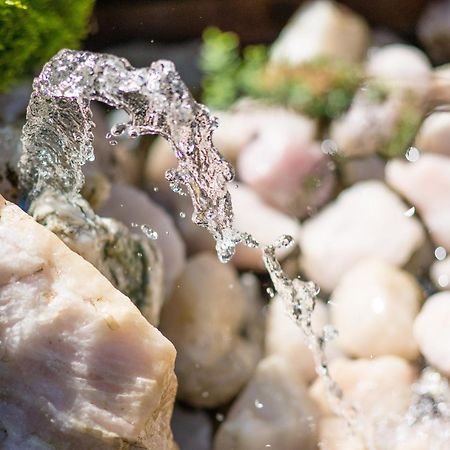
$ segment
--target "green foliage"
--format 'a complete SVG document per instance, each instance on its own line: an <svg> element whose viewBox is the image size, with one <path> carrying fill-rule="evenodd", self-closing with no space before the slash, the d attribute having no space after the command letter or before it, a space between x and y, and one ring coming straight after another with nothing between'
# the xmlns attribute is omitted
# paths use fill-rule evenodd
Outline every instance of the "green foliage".
<svg viewBox="0 0 450 450"><path fill-rule="evenodd" d="M203 36L204 43L201 54L200 64L204 73L203 88L203 101L214 108L225 109L235 102L240 96L248 96L292 107L312 117L330 119L337 117L348 108L356 90L363 80L361 68L347 63L326 58L319 58L297 66L268 65L268 52L265 46L250 46L243 49L242 56L239 51L239 40L237 34L230 32L222 32L216 28L207 28Z"/></svg>
<svg viewBox="0 0 450 450"><path fill-rule="evenodd" d="M80 41L87 33L87 22L93 8L94 0L0 0L0 92L5 90L25 76L32 74L61 48L77 48Z"/></svg>

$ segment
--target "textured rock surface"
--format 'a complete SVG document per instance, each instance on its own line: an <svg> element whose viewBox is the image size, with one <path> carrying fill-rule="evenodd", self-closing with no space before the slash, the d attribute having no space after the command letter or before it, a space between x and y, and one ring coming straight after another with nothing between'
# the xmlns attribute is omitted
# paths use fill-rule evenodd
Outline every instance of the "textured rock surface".
<svg viewBox="0 0 450 450"><path fill-rule="evenodd" d="M134 305L90 264L71 251L52 233L37 223L14 205L7 203L0 196L0 339L1 343L0 382L2 389L0 404L0 420L4 429L0 446L6 449L100 449L147 448L153 450L174 449L169 423L177 383L173 371L175 351L171 343L146 321Z"/></svg>
<svg viewBox="0 0 450 450"><path fill-rule="evenodd" d="M377 257L397 266L401 266L408 262L413 253L421 247L425 239L424 231L419 221L414 217L409 217L404 213L410 208L402 202L398 196L379 181L368 181L358 183L342 192L338 198L327 206L312 218L304 222L300 236L300 245L302 253L300 262L308 277L318 283L323 289L330 291L336 286L343 274L359 261L368 257Z"/></svg>
<svg viewBox="0 0 450 450"><path fill-rule="evenodd" d="M425 152L438 153L450 156L450 112L436 112L429 115L423 122L416 137L414 144L419 150Z"/></svg>
<svg viewBox="0 0 450 450"><path fill-rule="evenodd" d="M76 195L70 200L49 190L38 196L32 203L30 207L30 212L37 221L53 232L70 248L92 264L113 283L116 288L129 297L140 309L148 320L155 325L159 322L159 315L163 299L163 268L159 249L145 237L131 233L125 225L113 219L100 217L95 214L86 200Z"/></svg>
<svg viewBox="0 0 450 450"><path fill-rule="evenodd" d="M335 57L350 61L357 61L361 59L366 51L369 40L369 31L364 19L360 17L348 9L331 1L322 0L310 4L298 11L292 18L273 45L271 53L271 61L278 63L286 62L293 65L321 56Z"/></svg>
<svg viewBox="0 0 450 450"><path fill-rule="evenodd" d="M271 245L283 234L291 235L296 240L301 232L300 224L297 220L279 211L267 204L256 194L254 190L241 183L242 184L230 183L229 188L233 204L235 227L240 230L251 234L261 245ZM232 260L235 265L242 269L248 269L261 270L264 268L260 250L239 245L236 253ZM277 254L281 259L285 257L294 250L292 245L290 248L282 248Z"/></svg>
<svg viewBox="0 0 450 450"><path fill-rule="evenodd" d="M282 356L285 360L287 364L291 366L297 377L301 378L307 383L313 380L316 375L313 357L311 351L308 347L303 333L299 327L287 313L284 307L280 300L276 297L270 302L267 319L267 326L265 338L265 349L266 355L270 355L274 354ZM313 328L316 333L321 333L323 326L327 324L328 320L328 314L327 307L321 302L317 302L313 315Z"/></svg>
<svg viewBox="0 0 450 450"><path fill-rule="evenodd" d="M271 116L271 123L260 129L252 141L241 151L237 163L238 173L242 180L254 189L269 203L289 214L301 217L306 215L312 209L323 205L331 197L335 183L335 175L331 161L327 155L322 152L319 143L313 140L317 132L317 124L310 119L290 112Z"/></svg>
<svg viewBox="0 0 450 450"><path fill-rule="evenodd" d="M411 385L415 379L415 372L411 365L401 358L394 356L384 356L372 359L360 359L356 360L336 359L330 362L330 373L342 389L345 399L354 405L366 418L370 417L374 419L391 417L396 418L405 413L410 403L411 393ZM318 378L310 389L311 395L318 403L322 411L327 415L331 412L322 381Z"/></svg>
<svg viewBox="0 0 450 450"><path fill-rule="evenodd" d="M415 317L419 311L422 294L420 286L410 274L380 260L369 259L359 262L342 277L331 298L331 316L333 324L339 331L337 342L338 347L351 356L370 358L385 355L394 355L413 360L418 356L419 351L413 335L413 325Z"/></svg>
<svg viewBox="0 0 450 450"><path fill-rule="evenodd" d="M450 376L450 354L449 350L450 346L450 292L441 292L428 298L416 319L414 326L414 334L420 348L421 352L430 363L448 376Z"/></svg>
<svg viewBox="0 0 450 450"><path fill-rule="evenodd" d="M273 448L279 450L290 450L294 449L315 450L317 443L317 434L314 425L318 419L317 410L301 380L294 378L284 358L275 355L261 360L254 374L247 386L234 403L225 421L221 426L216 436L214 450L258 450L268 448Z"/></svg>
<svg viewBox="0 0 450 450"><path fill-rule="evenodd" d="M176 228L172 219L167 212L153 201L143 192L131 186L116 183L112 185L110 197L99 210L98 213L104 217L111 217L127 225L132 232L142 235L141 225L148 225L152 230L156 231L158 236L153 244L161 250L164 275L165 295L169 295L176 278L181 274L185 264L185 245Z"/></svg>
<svg viewBox="0 0 450 450"><path fill-rule="evenodd" d="M386 167L386 179L388 183L416 207L427 227L435 244L440 245L450 252L450 158L442 155L423 154L414 162L398 160L391 160Z"/></svg>
<svg viewBox="0 0 450 450"><path fill-rule="evenodd" d="M219 262L216 255L209 253L201 253L188 260L185 270L178 279L170 299L164 306L161 319L161 330L174 344L177 350L176 372L179 380L179 398L194 406L203 407L215 407L229 401L249 379L261 354L260 344L249 331L257 313L248 302L244 291L241 286L236 272L231 265L225 265Z"/></svg>

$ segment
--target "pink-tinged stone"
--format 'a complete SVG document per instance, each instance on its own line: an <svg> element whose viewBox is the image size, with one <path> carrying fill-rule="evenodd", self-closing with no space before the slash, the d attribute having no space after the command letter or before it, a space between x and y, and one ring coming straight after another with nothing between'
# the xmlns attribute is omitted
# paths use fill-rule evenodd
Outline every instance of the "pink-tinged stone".
<svg viewBox="0 0 450 450"><path fill-rule="evenodd" d="M226 419L217 432L214 445L214 450L258 450L268 448L280 450L291 450L295 449L312 450L317 449L317 432L315 427L318 417L316 405L310 398L302 381L294 376L284 358L274 355L260 361L251 380L233 404Z"/></svg>
<svg viewBox="0 0 450 450"><path fill-rule="evenodd" d="M274 116L271 124L258 130L258 134L241 152L237 161L238 174L243 181L254 189L266 201L286 213L301 217L327 202L332 195L335 184L334 166L328 156L322 152L319 143L314 141L317 130L316 123L304 117L290 113L286 113L286 117Z"/></svg>
<svg viewBox="0 0 450 450"><path fill-rule="evenodd" d="M450 112L436 112L429 115L423 122L419 130L414 143L414 146L422 152L439 153L450 157Z"/></svg>
<svg viewBox="0 0 450 450"><path fill-rule="evenodd" d="M386 181L416 208L429 231L434 243L439 246L443 246L448 252L450 249L450 157L431 154L422 154L416 161L412 162L397 159L389 162L386 167Z"/></svg>
<svg viewBox="0 0 450 450"><path fill-rule="evenodd" d="M200 253L189 259L182 275L178 278L171 297L163 307L161 318L160 329L173 343L177 350L176 372L179 383L178 395L180 399L196 407L213 408L226 403L234 397L250 378L261 354L259 339L251 331L257 306L250 303L244 290L240 283L237 272L231 264L221 264L214 253Z"/></svg>
<svg viewBox="0 0 450 450"><path fill-rule="evenodd" d="M414 320L419 311L423 293L420 286L412 275L385 262L375 259L368 259L355 264L341 279L331 297L331 316L333 324L339 332L336 344L342 350L351 356L371 358L384 355L396 355L413 361L419 354L418 346L413 336L413 326Z"/></svg>
<svg viewBox="0 0 450 450"><path fill-rule="evenodd" d="M133 233L144 234L141 227L146 225L157 233L157 238L154 242L156 246L160 249L163 257L164 281L166 296L169 296L175 280L181 273L185 264L185 245L175 225L173 220L163 208L157 204L145 193L134 187L124 184L114 183L111 188L111 192L109 198L98 211L101 216L113 218L120 221L128 226Z"/></svg>
<svg viewBox="0 0 450 450"><path fill-rule="evenodd" d="M254 190L241 183L229 183L229 190L232 199L234 215L234 222L235 228L241 231L249 233L261 244L261 246L274 244L277 239L282 235L290 235L297 239L301 231L299 222L294 218L282 213L266 203L258 196ZM264 268L260 249L250 248L240 244L232 261L238 268L243 269L263 270ZM282 259L288 255L294 249L294 245L290 247L281 249L277 252L278 256Z"/></svg>
<svg viewBox="0 0 450 450"><path fill-rule="evenodd" d="M358 262L369 257L376 257L398 267L406 264L414 253L425 243L425 233L417 218L406 214L409 208L396 194L380 181L364 181L356 184L342 192L337 199L329 204L316 215L303 223L300 238L300 246L301 250L300 263L308 278L318 283L324 290L331 292L345 273Z"/></svg>
<svg viewBox="0 0 450 450"><path fill-rule="evenodd" d="M439 370L450 377L450 355L449 351L450 345L450 292L443 292L435 294L428 298L416 319L414 325L414 335L419 345L420 351L429 362Z"/></svg>
<svg viewBox="0 0 450 450"><path fill-rule="evenodd" d="M172 344L142 316L136 307L90 264L63 244L56 236L12 204L0 197L0 339L1 344L0 381L2 392L0 403L0 419L3 430L1 447L6 449L103 449L120 448L162 450L175 449L169 424L176 388L174 370L175 350Z"/></svg>

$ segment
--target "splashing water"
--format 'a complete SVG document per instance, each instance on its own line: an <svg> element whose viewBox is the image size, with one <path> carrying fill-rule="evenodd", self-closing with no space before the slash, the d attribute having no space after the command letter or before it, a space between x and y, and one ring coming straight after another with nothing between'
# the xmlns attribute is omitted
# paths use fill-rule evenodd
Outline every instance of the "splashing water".
<svg viewBox="0 0 450 450"><path fill-rule="evenodd" d="M149 68L135 69L125 60L114 56L67 50L62 50L44 66L42 73L35 79L22 139L24 152L19 165L22 185L29 190L32 197L50 188L69 196L77 196L84 180L81 168L86 162L94 159L92 143L94 126L89 102L96 100L126 111L131 120L115 125L107 137L111 139L125 133L132 137L144 134L160 134L172 144L179 166L166 172L166 177L175 193L190 195L194 206L193 222L208 229L216 241L216 248L220 260L225 263L234 255L236 245L240 242L251 248L260 248L259 243L247 233L233 229L233 213L227 183L233 179L233 170L212 144L212 133L218 124L206 107L197 103L192 97L170 61L155 61ZM324 344L335 334L330 331L319 336L312 331L311 319L318 291L313 283L289 279L283 272L275 254L277 248L293 245L293 238L283 235L277 242L262 249L262 257L275 289L290 314L304 333L315 360L317 373L322 379L329 394L333 408L354 429L356 412L343 401L341 391L330 375L324 352Z"/></svg>
<svg viewBox="0 0 450 450"><path fill-rule="evenodd" d="M159 134L172 143L178 162L178 167L167 172L166 177L174 191L183 193L182 186L186 188L193 202L194 212L192 219L195 223L208 229L216 241L219 258L225 263L233 256L239 236L232 228L233 216L230 197L225 184L233 179L233 170L211 143L212 132L217 126L216 120L209 113L206 107L195 102L170 61L155 61L149 68L135 69L124 59L109 55L67 50L62 50L45 65L40 75L35 79L22 139L24 152L20 164L21 181L34 197L45 189L51 189L71 195L77 195L83 183L82 165L94 159L92 130L94 126L89 102L96 100L126 111L130 117L129 122L115 125L111 130L111 136L118 136L126 132L131 136L146 134Z"/></svg>

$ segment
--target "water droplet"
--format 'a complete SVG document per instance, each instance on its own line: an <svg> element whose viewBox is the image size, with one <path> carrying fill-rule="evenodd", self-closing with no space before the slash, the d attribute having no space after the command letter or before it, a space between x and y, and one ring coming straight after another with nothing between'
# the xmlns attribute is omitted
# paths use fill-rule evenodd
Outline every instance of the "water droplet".
<svg viewBox="0 0 450 450"><path fill-rule="evenodd" d="M114 146L118 144L117 140L115 140L111 139L110 141L109 139L109 144L112 146Z"/></svg>
<svg viewBox="0 0 450 450"><path fill-rule="evenodd" d="M450 280L449 281L449 276L445 274L441 274L438 278L438 283L440 287L445 288L448 286L449 286Z"/></svg>
<svg viewBox="0 0 450 450"><path fill-rule="evenodd" d="M274 291L271 287L268 287L266 290L266 291L270 298L273 298L275 296L275 292Z"/></svg>
<svg viewBox="0 0 450 450"><path fill-rule="evenodd" d="M264 406L262 402L261 402L257 399L255 399L254 404L255 408L260 409L262 409Z"/></svg>
<svg viewBox="0 0 450 450"><path fill-rule="evenodd" d="M185 218L186 217L186 213L184 212L180 212L179 215L181 218Z"/></svg>
<svg viewBox="0 0 450 450"><path fill-rule="evenodd" d="M224 415L220 413L217 413L215 417L218 422L223 422L224 418Z"/></svg>
<svg viewBox="0 0 450 450"><path fill-rule="evenodd" d="M328 155L334 155L339 152L337 151L339 150L338 146L335 141L334 141L330 139L325 139L321 144L321 148L322 152Z"/></svg>
<svg viewBox="0 0 450 450"><path fill-rule="evenodd" d="M142 225L141 226L141 230L145 235L147 237L152 240L154 240L158 239L158 233L149 226L144 224Z"/></svg>
<svg viewBox="0 0 450 450"><path fill-rule="evenodd" d="M446 249L441 246L440 246L436 248L434 253L437 260L441 261L445 259L447 255Z"/></svg>
<svg viewBox="0 0 450 450"><path fill-rule="evenodd" d="M159 190L159 188L157 187L153 187L153 191L156 192L160 191Z"/></svg>
<svg viewBox="0 0 450 450"><path fill-rule="evenodd" d="M410 162L416 162L419 160L420 156L420 151L415 147L409 147L406 152L405 155L406 159Z"/></svg>
<svg viewBox="0 0 450 450"><path fill-rule="evenodd" d="M414 206L408 209L408 210L404 212L404 215L407 217L411 217L415 214L415 210L416 211Z"/></svg>
<svg viewBox="0 0 450 450"><path fill-rule="evenodd" d="M337 329L333 326L329 324L328 324L323 327L323 338L325 342L328 342L336 338L338 334L338 333Z"/></svg>
<svg viewBox="0 0 450 450"><path fill-rule="evenodd" d="M282 247L286 248L291 246L294 244L294 240L292 236L288 235L283 235L278 238L279 239L275 242L275 246L278 248L282 248Z"/></svg>

